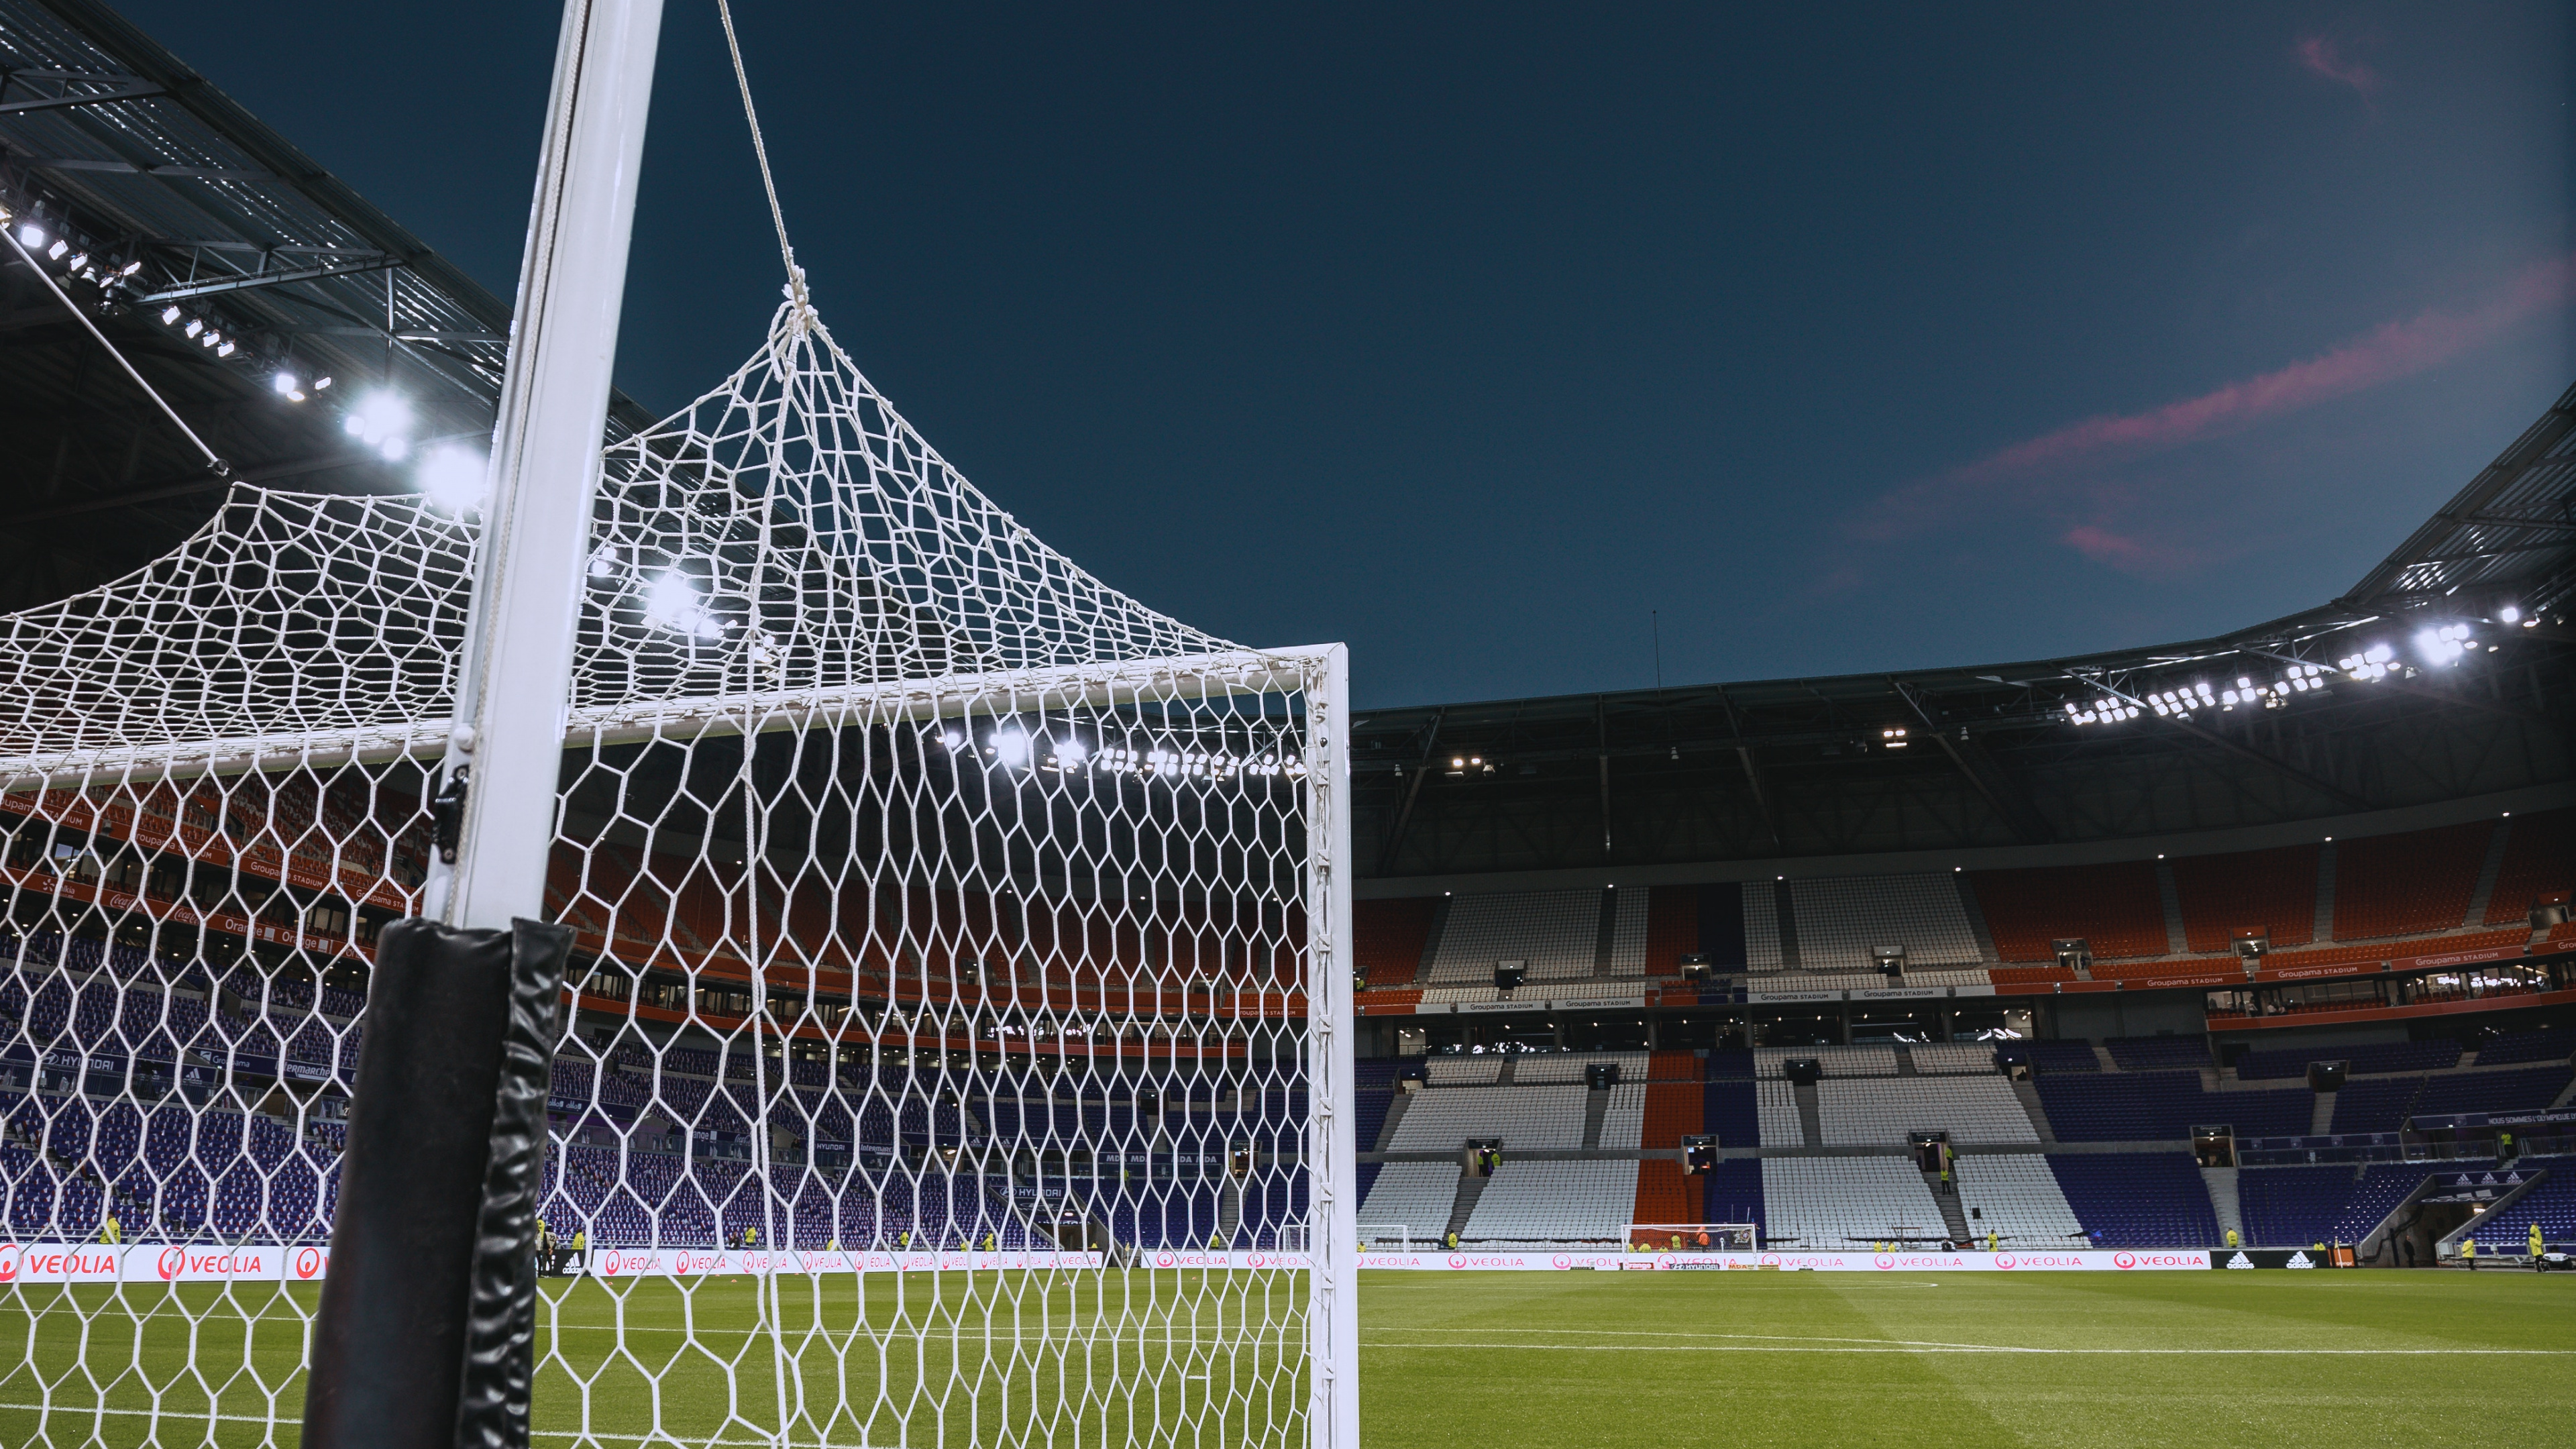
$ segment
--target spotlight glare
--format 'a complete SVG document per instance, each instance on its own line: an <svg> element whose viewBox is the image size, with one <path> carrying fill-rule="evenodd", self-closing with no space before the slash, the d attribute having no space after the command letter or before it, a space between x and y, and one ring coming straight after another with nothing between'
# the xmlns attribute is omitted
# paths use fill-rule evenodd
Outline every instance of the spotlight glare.
<svg viewBox="0 0 2576 1449"><path fill-rule="evenodd" d="M166 307L160 315L161 322L165 325L175 324L182 315L182 309L175 304Z"/></svg>
<svg viewBox="0 0 2576 1449"><path fill-rule="evenodd" d="M422 493L432 505L448 513L462 515L479 507L484 497L487 478L487 462L482 456L464 447L451 445L437 448L425 455L418 466L416 478Z"/></svg>

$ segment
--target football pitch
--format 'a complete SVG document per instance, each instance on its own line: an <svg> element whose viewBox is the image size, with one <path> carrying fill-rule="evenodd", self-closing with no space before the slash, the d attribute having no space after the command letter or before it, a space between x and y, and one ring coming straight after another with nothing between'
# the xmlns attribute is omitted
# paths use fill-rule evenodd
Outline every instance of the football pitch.
<svg viewBox="0 0 2576 1449"><path fill-rule="evenodd" d="M2576 1427L2576 1274L2268 1271L2134 1274L1364 1273L1361 1302L1363 1434L1370 1443L1597 1449L1709 1443L1792 1446L2120 1445L2327 1446L2563 1443ZM1304 1445L1295 1319L1303 1283L1293 1275L1140 1273L1103 1275L917 1274L782 1281L783 1335L762 1328L750 1279L545 1284L536 1444ZM176 1288L0 1289L0 1445L294 1444L304 1388L293 1368L313 1289Z"/></svg>

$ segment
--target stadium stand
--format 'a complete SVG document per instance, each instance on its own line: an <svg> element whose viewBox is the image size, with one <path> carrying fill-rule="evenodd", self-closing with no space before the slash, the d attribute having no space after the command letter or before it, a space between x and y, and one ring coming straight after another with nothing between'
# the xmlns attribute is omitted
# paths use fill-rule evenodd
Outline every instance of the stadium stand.
<svg viewBox="0 0 2576 1449"><path fill-rule="evenodd" d="M2330 1131L2338 1134L2397 1132L2402 1129L2426 1080L2421 1076L2396 1076L2351 1080L2336 1095Z"/></svg>
<svg viewBox="0 0 2576 1449"><path fill-rule="evenodd" d="M2501 1035L2485 1042L2477 1049L2477 1065L2490 1066L2518 1063L2563 1061L2576 1054L2576 1031L2562 1030L2541 1031Z"/></svg>
<svg viewBox="0 0 2576 1449"><path fill-rule="evenodd" d="M1456 1151L1469 1138L1501 1138L1506 1151L1580 1149L1585 1113L1585 1089L1580 1086L1537 1086L1533 1087L1431 1088L1416 1094L1398 1124L1388 1150L1401 1152Z"/></svg>
<svg viewBox="0 0 2576 1449"><path fill-rule="evenodd" d="M2100 1061L2091 1044L2084 1041L2040 1040L2014 1044L2027 1052L2027 1058L2038 1073L2101 1072Z"/></svg>
<svg viewBox="0 0 2576 1449"><path fill-rule="evenodd" d="M2428 1077L2425 1088L2412 1107L2414 1116L2507 1112L2545 1107L2567 1087L2572 1073L2566 1065L2501 1071L2441 1074Z"/></svg>
<svg viewBox="0 0 2576 1449"><path fill-rule="evenodd" d="M1753 1158L1727 1158L1719 1162L1713 1171L1700 1177L1702 1200L1700 1213L1702 1221L1763 1223L1767 1222L1761 1161Z"/></svg>
<svg viewBox="0 0 2576 1449"><path fill-rule="evenodd" d="M2250 1168L2239 1171L2238 1189L2244 1241L2247 1246L2307 1247L2314 1243L2335 1241L2360 1177L2352 1165Z"/></svg>
<svg viewBox="0 0 2576 1449"><path fill-rule="evenodd" d="M1397 1235L1386 1230L1398 1227L1407 1229L1415 1243L1435 1242L1445 1231L1456 1199L1462 1168L1454 1163L1397 1162L1384 1164L1357 1213L1363 1240L1375 1245L1397 1242Z"/></svg>
<svg viewBox="0 0 2576 1449"><path fill-rule="evenodd" d="M1429 1058L1426 1064L1427 1081L1433 1086L1489 1085L1498 1082L1504 1062L1500 1056L1440 1056Z"/></svg>
<svg viewBox="0 0 2576 1449"><path fill-rule="evenodd" d="M1756 1147L1762 1139L1761 1120L1756 1101L1756 1084L1748 1080L1709 1081L1705 1086L1702 1101L1702 1131L1717 1136L1721 1148Z"/></svg>
<svg viewBox="0 0 2576 1449"><path fill-rule="evenodd" d="M2216 1219L2195 1161L2188 1153L2048 1154L2048 1164L2078 1221L2107 1248L2208 1247L2221 1241Z"/></svg>
<svg viewBox="0 0 2576 1449"><path fill-rule="evenodd" d="M2452 930L2463 925L2494 834L2495 823L2484 821L2444 828L2336 842L2333 925L2336 940L2349 941Z"/></svg>
<svg viewBox="0 0 2576 1449"><path fill-rule="evenodd" d="M2162 898L2153 862L2141 862L1970 872L1968 876L2002 961L2053 962L2052 941L2064 937L2084 937L2097 958L2163 956L2169 950Z"/></svg>
<svg viewBox="0 0 2576 1449"><path fill-rule="evenodd" d="M2563 1247L2576 1243L2576 1160L2560 1158L2541 1165L2548 1174L2516 1200L2500 1208L2478 1224L2475 1235L2483 1252L2527 1253L2529 1228L2535 1223L2540 1226L2545 1244Z"/></svg>
<svg viewBox="0 0 2576 1449"><path fill-rule="evenodd" d="M2244 1054L2234 1063L2238 1079L2248 1081L2304 1077L2309 1062L2344 1060L2353 1075L2436 1070L2456 1066L2462 1053L2458 1042L2447 1039L2258 1051Z"/></svg>
<svg viewBox="0 0 2576 1449"><path fill-rule="evenodd" d="M1813 1058L1819 1062L1822 1073L1827 1076L1894 1076L1899 1069L1893 1046L1868 1046L1834 1047L1795 1048L1762 1047L1753 1051L1756 1074L1763 1078L1781 1078L1785 1062L1794 1058Z"/></svg>
<svg viewBox="0 0 2576 1449"><path fill-rule="evenodd" d="M2320 846L2300 845L2270 850L2177 858L2172 864L2189 950L2202 954L2230 952L2237 930L2266 929L2274 949L2310 943L2314 936Z"/></svg>
<svg viewBox="0 0 2576 1449"><path fill-rule="evenodd" d="M1946 1236L1942 1211L1910 1157L1808 1157L1804 1158L1762 1158L1761 1165L1767 1239L1809 1250L1845 1249L1898 1238L1939 1238Z"/></svg>
<svg viewBox="0 0 2576 1449"><path fill-rule="evenodd" d="M1646 1051L1627 1052L1573 1053L1523 1056L1517 1059L1514 1069L1514 1082L1521 1085L1584 1082L1588 1067L1600 1064L1616 1065L1622 1083L1641 1083L1647 1080L1650 1058Z"/></svg>
<svg viewBox="0 0 2576 1449"><path fill-rule="evenodd" d="M1594 976L1601 904L1599 891L1572 890L1452 896L1428 978L1432 983L1488 982L1498 960L1520 960L1528 962L1528 979L1534 982Z"/></svg>
<svg viewBox="0 0 2576 1449"><path fill-rule="evenodd" d="M1790 881L1802 967L1812 971L1862 971L1871 967L1873 946L1906 947L1909 966L1973 965L1982 961L1982 954L1960 898L1955 875L1944 873L1808 879Z"/></svg>
<svg viewBox="0 0 2576 1449"><path fill-rule="evenodd" d="M1701 1177L1686 1173L1681 1163L1670 1159L1646 1159L1639 1162L1632 1221L1644 1223L1688 1223L1704 1221Z"/></svg>
<svg viewBox="0 0 2576 1449"><path fill-rule="evenodd" d="M1608 1151L1634 1151L1640 1148L1645 1124L1648 1084L1624 1082L1611 1087L1602 1121L1597 1148Z"/></svg>
<svg viewBox="0 0 2576 1449"><path fill-rule="evenodd" d="M2026 1111L2002 1076L1956 1076L1829 1079L1818 1084L1820 1126L1823 1144L1902 1146L1909 1131L1948 1131L1955 1143L2038 1143L2039 1137Z"/></svg>
<svg viewBox="0 0 2576 1449"><path fill-rule="evenodd" d="M1678 887L1660 886L1650 889L1644 971L1649 976L1668 977L1678 974L1680 956L1703 951L1699 899L1706 887Z"/></svg>
<svg viewBox="0 0 2576 1449"><path fill-rule="evenodd" d="M2009 1247L2074 1246L2084 1229L2044 1157L2036 1153L1971 1153L1956 1157L1956 1192L1973 1238L1993 1232Z"/></svg>
<svg viewBox="0 0 2576 1449"><path fill-rule="evenodd" d="M1412 983L1418 975L1438 905L1435 899L1355 900L1352 912L1353 949L1371 987L1399 987Z"/></svg>
<svg viewBox="0 0 2576 1449"><path fill-rule="evenodd" d="M2152 1071L2191 1067L2204 1067L2212 1065L2206 1041L2198 1036L2153 1036L2145 1037L2109 1038L2102 1043L2122 1071Z"/></svg>
<svg viewBox="0 0 2576 1449"><path fill-rule="evenodd" d="M1754 1084L1758 1097L1760 1146L1771 1147L1804 1145L1804 1133L1792 1083L1780 1079L1764 1079Z"/></svg>
<svg viewBox="0 0 2576 1449"><path fill-rule="evenodd" d="M1986 1042L1956 1042L1952 1043L1923 1043L1909 1046L1907 1054L1917 1072L1928 1074L1979 1074L1996 1072L1995 1044Z"/></svg>
<svg viewBox="0 0 2576 1449"><path fill-rule="evenodd" d="M1507 1158L1492 1175L1476 1203L1461 1238L1487 1244L1623 1243L1625 1225L1632 1220L1637 1198L1638 1165L1635 1160L1540 1160Z"/></svg>
<svg viewBox="0 0 2576 1449"><path fill-rule="evenodd" d="M2231 1125L2238 1137L2305 1134L2311 1119L2313 1095L2304 1088L2205 1093L2197 1072L2159 1071L2092 1075L2039 1075L2033 1080L2056 1138L2064 1141L2177 1141L2187 1139L2195 1126Z"/></svg>
<svg viewBox="0 0 2576 1449"><path fill-rule="evenodd" d="M1608 970L1613 976L1635 976L1647 973L1650 911L1650 896L1648 890L1613 891L1612 912L1612 939Z"/></svg>
<svg viewBox="0 0 2576 1449"><path fill-rule="evenodd" d="M2502 926L2528 921L2530 907L2539 900L2576 889L2576 807L2520 814L2511 818L2505 854L2483 916L2483 925Z"/></svg>

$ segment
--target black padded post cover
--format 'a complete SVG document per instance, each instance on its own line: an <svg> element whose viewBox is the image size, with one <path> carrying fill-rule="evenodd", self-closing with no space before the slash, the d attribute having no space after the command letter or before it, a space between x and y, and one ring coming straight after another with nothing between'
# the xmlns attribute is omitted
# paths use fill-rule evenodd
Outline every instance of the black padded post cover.
<svg viewBox="0 0 2576 1449"><path fill-rule="evenodd" d="M570 930L520 921L513 932L452 928L416 919L388 924L380 938L353 1096L328 1268L315 1327L302 1442L306 1449L456 1449L463 1434L460 1406L473 1382L478 1405L513 1397L489 1387L490 1370L517 1364L516 1443L526 1444L526 1343L494 1350L493 1301L478 1290L497 1248L497 1275L530 1275L499 1295L528 1319L534 1283L529 1253L497 1246L497 1237L515 1230L533 1238L535 1164L542 1149L545 1059L552 1037L537 1032L533 1119L524 1097L530 1034L520 1029L526 995L544 989L544 1018L550 1031ZM493 1203L495 1179L527 1183L521 1207Z"/></svg>

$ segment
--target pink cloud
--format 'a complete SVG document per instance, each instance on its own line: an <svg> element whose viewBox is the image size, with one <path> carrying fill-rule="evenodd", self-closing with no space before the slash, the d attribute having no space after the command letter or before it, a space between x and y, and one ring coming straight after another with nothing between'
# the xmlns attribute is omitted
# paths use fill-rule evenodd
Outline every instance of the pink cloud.
<svg viewBox="0 0 2576 1449"><path fill-rule="evenodd" d="M2183 572L2202 560L2198 551L2124 535L2100 525L2087 523L2068 528L2060 539L2093 561L2128 573L2168 575Z"/></svg>
<svg viewBox="0 0 2576 1449"><path fill-rule="evenodd" d="M2576 255L2535 264L2478 304L2464 311L2430 309L2374 329L2315 357L2144 412L2084 419L1891 491L1867 506L1852 527L1862 538L1891 539L1939 526L1998 489L2021 492L2026 503L2061 492L2068 475L2234 433L2272 419L2428 370L2489 341L2535 314L2564 306L2576 291Z"/></svg>
<svg viewBox="0 0 2576 1449"><path fill-rule="evenodd" d="M2340 43L2330 36L2321 33L2300 38L2293 47L2293 56L2304 68L2319 76L2350 87L2365 99L2371 98L2379 84L2378 74L2367 64L2346 56Z"/></svg>

